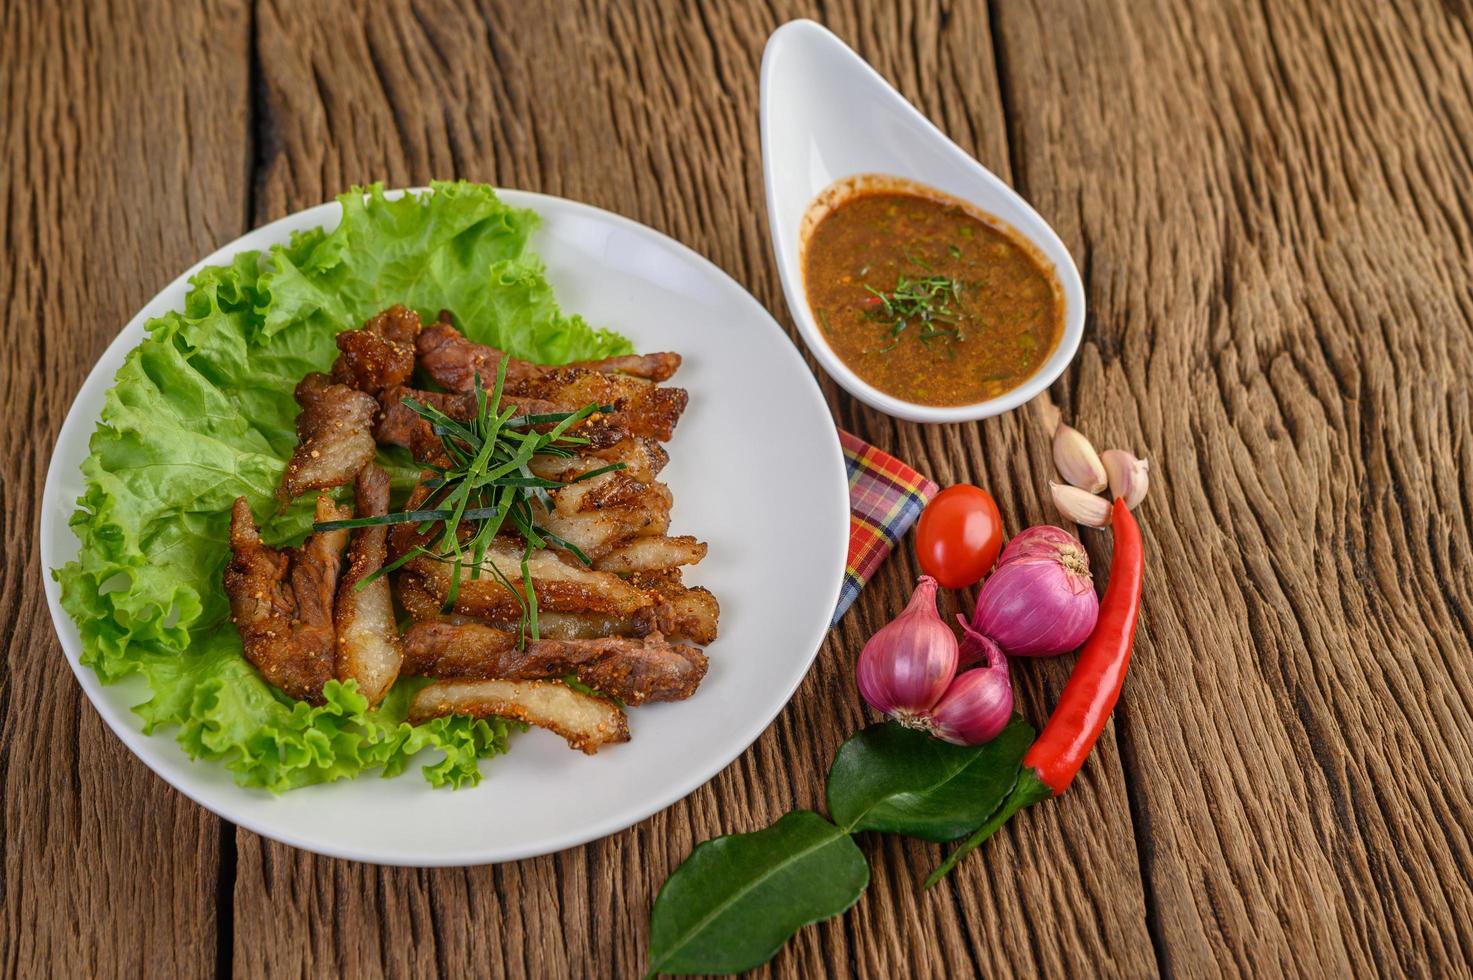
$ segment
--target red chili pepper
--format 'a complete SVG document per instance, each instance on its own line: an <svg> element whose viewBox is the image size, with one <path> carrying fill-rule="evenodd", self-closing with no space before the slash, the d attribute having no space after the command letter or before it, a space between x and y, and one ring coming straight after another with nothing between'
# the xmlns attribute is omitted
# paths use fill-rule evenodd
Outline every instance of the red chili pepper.
<svg viewBox="0 0 1473 980"><path fill-rule="evenodd" d="M1016 784L1006 800L987 822L951 853L926 881L927 888L939 881L965 856L1020 810L1039 801L1061 794L1068 786L1097 741L1117 701L1131 653L1142 593L1143 551L1139 527L1123 500L1116 498L1112 510L1114 549L1110 574L1095 629L1083 647L1060 700L1040 735L1026 753Z"/></svg>
<svg viewBox="0 0 1473 980"><path fill-rule="evenodd" d="M1116 703L1129 662L1142 594L1143 552L1139 527L1122 499L1113 504L1112 523L1114 546L1110 574L1095 628L1084 645L1069 680L1045 728L1024 757L1023 764L1058 796L1067 788L1098 739Z"/></svg>

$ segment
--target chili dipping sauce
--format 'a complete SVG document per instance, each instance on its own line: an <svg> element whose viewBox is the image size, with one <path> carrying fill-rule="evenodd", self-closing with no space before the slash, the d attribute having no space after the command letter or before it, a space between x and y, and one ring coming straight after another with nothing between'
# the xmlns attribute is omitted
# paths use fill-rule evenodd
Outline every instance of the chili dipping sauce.
<svg viewBox="0 0 1473 980"><path fill-rule="evenodd" d="M859 376L879 390L908 402L937 406L967 405L994 398L1020 385L1044 365L1063 334L1063 293L1049 263L1032 245L1006 225L925 187L896 179L874 177L842 182L820 197L809 213L802 260L806 293L815 318L834 353Z"/></svg>

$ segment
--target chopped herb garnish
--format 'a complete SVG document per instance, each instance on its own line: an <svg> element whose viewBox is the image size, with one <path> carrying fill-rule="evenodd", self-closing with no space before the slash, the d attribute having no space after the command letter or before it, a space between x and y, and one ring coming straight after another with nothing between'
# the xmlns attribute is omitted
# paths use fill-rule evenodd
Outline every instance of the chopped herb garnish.
<svg viewBox="0 0 1473 980"><path fill-rule="evenodd" d="M962 251L956 244L948 245L948 251L952 258L959 259L962 257Z"/></svg>
<svg viewBox="0 0 1473 980"><path fill-rule="evenodd" d="M964 339L961 326L964 316L958 307L964 286L959 280L946 276L931 276L915 280L902 274L897 277L896 287L888 292L879 290L868 284L863 285L870 295L866 301L866 317L888 325L888 336L898 339L906 328L913 325L920 327L920 340L927 342L944 336L957 341Z"/></svg>
<svg viewBox="0 0 1473 980"><path fill-rule="evenodd" d="M415 523L421 535L440 529L429 546L419 546L360 582L359 588L417 556L452 565L452 576L445 602L446 611L453 610L466 568L474 581L485 570L516 597L521 609L518 645L539 638L537 604L529 564L533 552L551 546L562 548L586 565L592 563L577 547L538 525L538 507L551 508L550 491L626 467L622 462L591 469L565 482L534 476L529 465L535 457L573 457L590 440L567 432L595 413L612 411L612 407L593 403L575 412L516 416L516 405L500 410L507 360L502 358L493 390L486 392L478 373L474 379L476 417L467 421L455 420L432 406L405 397L404 403L432 426L450 462L448 466L432 467L439 475L424 482L429 494L414 510L313 524L316 531L407 523ZM515 531L524 542L520 565L522 592L518 592L503 570L485 558L493 538L505 528ZM535 426L551 426L545 431L536 431Z"/></svg>

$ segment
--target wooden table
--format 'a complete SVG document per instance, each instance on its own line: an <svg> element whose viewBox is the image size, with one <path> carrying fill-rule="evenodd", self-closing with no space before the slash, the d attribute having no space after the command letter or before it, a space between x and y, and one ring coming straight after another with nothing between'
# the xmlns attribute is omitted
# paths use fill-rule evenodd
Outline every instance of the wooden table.
<svg viewBox="0 0 1473 980"><path fill-rule="evenodd" d="M1084 346L1051 395L1097 441L1141 449L1157 468L1143 516L1149 564L1144 618L1125 694L1101 745L1067 798L1025 813L939 889L918 888L941 847L868 837L874 883L847 917L803 932L771 967L783 976L1467 973L1473 966L1473 717L1473 441L1468 380L1473 370L1473 9L1465 0L1261 2L1003 0L983 3L667 4L377 3L212 0L199 6L8 0L0 6L0 280L9 338L0 357L0 605L3 808L0 962L6 975L637 975L655 889L699 838L764 826L789 807L819 805L821 775L839 742L863 721L850 670L865 637L899 607L917 570L909 553L892 559L829 641L794 701L748 753L693 796L630 830L577 850L499 867L425 872L318 859L219 821L152 776L104 727L66 668L41 596L36 513L53 438L90 365L135 310L184 266L253 227L372 179L396 186L458 176L583 200L657 227L714 259L788 325L765 226L757 108L759 56L769 31L793 16L819 15L967 149L1028 196L1078 257L1091 305ZM1056 518L1042 493L1050 470L1036 407L964 427L904 425L860 406L819 375L839 423L946 482L975 481L994 490L1010 528ZM1041 718L1070 669L1067 660L1019 665L1020 703Z"/></svg>

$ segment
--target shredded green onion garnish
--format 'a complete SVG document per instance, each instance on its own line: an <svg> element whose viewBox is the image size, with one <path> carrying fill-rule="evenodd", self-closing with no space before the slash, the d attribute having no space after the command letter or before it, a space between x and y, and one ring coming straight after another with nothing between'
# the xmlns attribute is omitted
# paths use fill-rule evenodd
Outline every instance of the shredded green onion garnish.
<svg viewBox="0 0 1473 980"><path fill-rule="evenodd" d="M316 531L414 523L422 535L441 527L432 544L417 547L358 583L359 588L419 556L452 565L452 577L443 608L452 611L459 594L463 573L468 567L471 579L479 579L484 569L517 598L520 608L518 643L539 639L537 603L529 564L533 552L551 546L564 549L588 566L592 561L574 545L537 524L533 501L551 509L550 491L625 468L624 462L594 468L564 482L535 476L528 465L536 456L573 457L590 441L584 437L567 434L569 429L598 412L613 412L613 406L590 404L575 412L517 416L515 406L497 410L505 385L506 358L500 361L494 388L488 394L478 373L474 379L476 417L467 421L455 420L436 408L406 397L403 403L428 422L441 441L450 466L433 468L439 474L423 483L430 493L414 510L313 524ZM493 538L504 529L514 530L524 543L520 564L522 590L520 594L495 562L485 563L485 556ZM543 433L531 428L540 425L552 426Z"/></svg>

